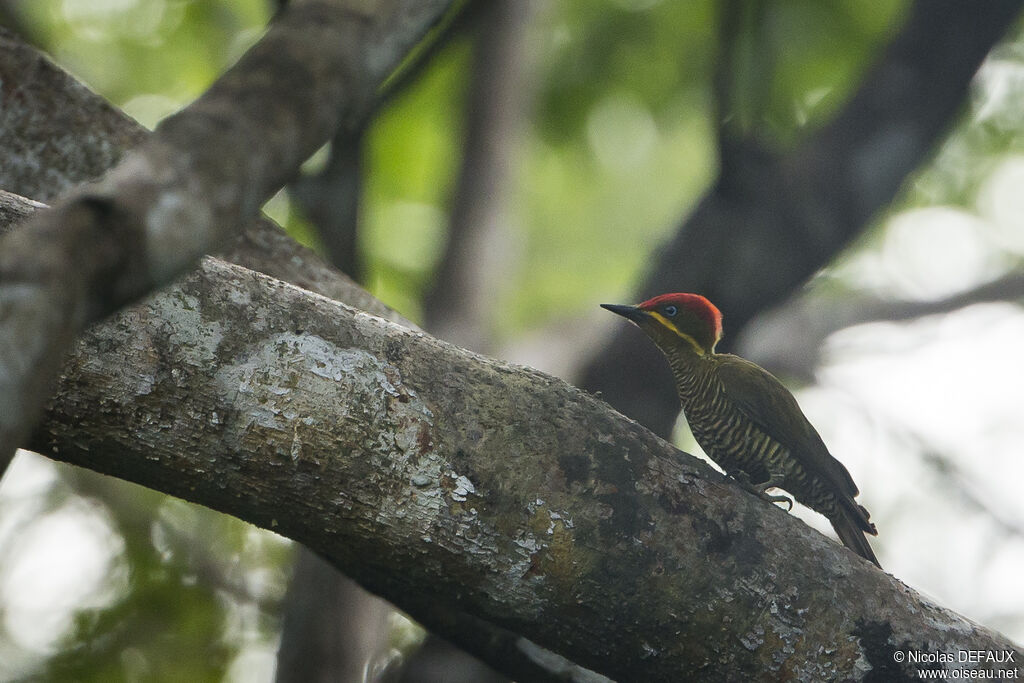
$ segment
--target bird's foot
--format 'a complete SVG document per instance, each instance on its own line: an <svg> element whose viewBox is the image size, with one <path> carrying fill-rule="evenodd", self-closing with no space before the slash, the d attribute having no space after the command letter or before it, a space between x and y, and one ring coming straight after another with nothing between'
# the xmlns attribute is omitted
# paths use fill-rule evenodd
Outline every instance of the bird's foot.
<svg viewBox="0 0 1024 683"><path fill-rule="evenodd" d="M787 510L791 512L793 505L793 501L789 496L771 494L767 493L767 489L778 486L784 481L784 476L779 473L772 473L767 481L757 484L753 484L746 472L740 471L732 476L739 482L741 486L761 499L771 503L782 502L787 503Z"/></svg>

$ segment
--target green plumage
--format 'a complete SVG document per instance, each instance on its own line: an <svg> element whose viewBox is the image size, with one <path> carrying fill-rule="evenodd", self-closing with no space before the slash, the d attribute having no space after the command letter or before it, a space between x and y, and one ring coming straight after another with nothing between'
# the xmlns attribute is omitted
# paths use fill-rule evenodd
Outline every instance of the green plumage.
<svg viewBox="0 0 1024 683"><path fill-rule="evenodd" d="M714 353L713 348L720 334L720 327L708 336L708 324L719 324L720 315L707 300L695 295L666 295L636 307L604 306L636 322L664 352L672 368L682 409L698 443L728 474L755 484L775 479L775 485L791 493L796 500L826 516L845 545L864 558L879 564L864 535L877 533L867 511L853 500L859 491L846 468L830 454L824 442L802 412L794 397L778 379L756 364L735 355ZM697 308L705 303L714 311L714 317Z"/></svg>

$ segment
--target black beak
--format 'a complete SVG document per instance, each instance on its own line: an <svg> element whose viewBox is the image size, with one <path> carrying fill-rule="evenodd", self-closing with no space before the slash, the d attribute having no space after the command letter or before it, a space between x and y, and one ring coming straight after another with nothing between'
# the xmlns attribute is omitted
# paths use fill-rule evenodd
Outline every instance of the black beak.
<svg viewBox="0 0 1024 683"><path fill-rule="evenodd" d="M612 312L622 316L636 323L638 323L647 317L646 312L635 306L610 304L600 304L601 307Z"/></svg>

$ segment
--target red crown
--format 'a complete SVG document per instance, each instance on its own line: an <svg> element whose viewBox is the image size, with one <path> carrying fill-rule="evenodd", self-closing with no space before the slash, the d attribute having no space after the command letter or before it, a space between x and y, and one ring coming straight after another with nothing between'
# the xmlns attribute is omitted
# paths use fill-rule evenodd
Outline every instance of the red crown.
<svg viewBox="0 0 1024 683"><path fill-rule="evenodd" d="M670 304L689 311L702 320L713 330L714 338L719 339L722 334L722 315L718 308L703 296L691 293L670 293L654 297L638 305L640 309L651 311Z"/></svg>

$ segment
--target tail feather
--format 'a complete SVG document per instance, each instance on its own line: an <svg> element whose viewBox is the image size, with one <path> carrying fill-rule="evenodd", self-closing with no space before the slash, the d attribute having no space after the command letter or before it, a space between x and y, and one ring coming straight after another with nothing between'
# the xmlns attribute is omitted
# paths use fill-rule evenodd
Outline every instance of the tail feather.
<svg viewBox="0 0 1024 683"><path fill-rule="evenodd" d="M851 505L855 510L848 510L844 508L836 515L829 520L843 544L862 557L870 561L880 568L882 568L867 540L865 532L876 536L877 532L873 524L868 521L868 513L863 507L858 505L851 500Z"/></svg>

